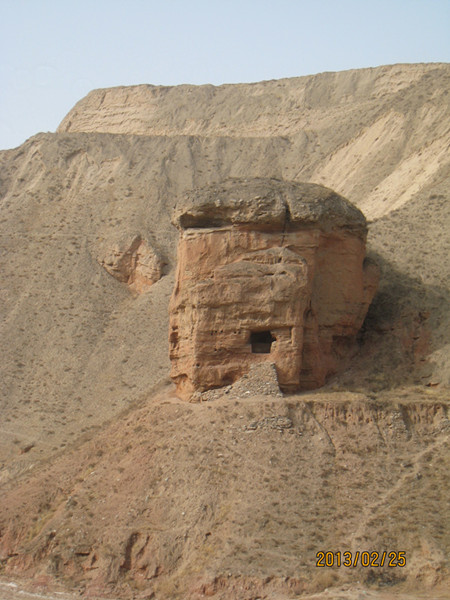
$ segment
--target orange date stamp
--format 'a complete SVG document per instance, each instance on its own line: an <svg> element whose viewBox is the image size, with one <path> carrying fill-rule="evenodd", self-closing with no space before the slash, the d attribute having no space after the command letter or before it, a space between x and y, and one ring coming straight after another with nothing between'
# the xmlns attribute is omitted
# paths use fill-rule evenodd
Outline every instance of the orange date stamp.
<svg viewBox="0 0 450 600"><path fill-rule="evenodd" d="M343 552L339 551L319 551L316 555L316 567L341 567L354 568L358 566L376 568L385 566L391 568L402 567L406 566L406 551L385 551L381 552L373 551L347 551Z"/></svg>

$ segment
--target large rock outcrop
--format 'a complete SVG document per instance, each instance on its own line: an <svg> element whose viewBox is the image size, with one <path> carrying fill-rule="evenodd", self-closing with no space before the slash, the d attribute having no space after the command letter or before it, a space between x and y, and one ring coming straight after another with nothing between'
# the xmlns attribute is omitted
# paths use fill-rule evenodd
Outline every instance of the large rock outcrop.
<svg viewBox="0 0 450 600"><path fill-rule="evenodd" d="M349 356L376 289L378 280L378 268L365 258L366 222L362 213L348 201L331 190L319 185L259 178L248 180L235 179L188 192L175 208L174 221L180 231L176 282L170 305L170 356L172 363L172 376L181 397L190 398L192 393L232 383L248 372L252 364L269 361L275 363L280 387L285 391L319 388L329 375L338 371Z"/></svg>

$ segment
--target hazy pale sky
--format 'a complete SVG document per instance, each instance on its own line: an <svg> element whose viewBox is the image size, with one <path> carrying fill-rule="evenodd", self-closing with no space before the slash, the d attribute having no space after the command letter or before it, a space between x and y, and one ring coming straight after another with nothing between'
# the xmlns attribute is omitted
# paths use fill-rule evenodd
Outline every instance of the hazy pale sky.
<svg viewBox="0 0 450 600"><path fill-rule="evenodd" d="M146 83L163 85L248 82L404 62L450 62L450 0L121 0L0 0L0 149L15 147L37 132L54 130L73 105L93 88Z"/></svg>

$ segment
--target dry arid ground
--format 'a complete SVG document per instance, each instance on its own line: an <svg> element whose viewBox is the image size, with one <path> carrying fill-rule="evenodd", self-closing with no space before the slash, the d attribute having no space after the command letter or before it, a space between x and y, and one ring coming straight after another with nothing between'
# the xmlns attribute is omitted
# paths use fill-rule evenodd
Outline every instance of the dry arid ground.
<svg viewBox="0 0 450 600"><path fill-rule="evenodd" d="M329 599L448 598L450 538L448 415L450 372L449 321L450 66L446 64L398 65L251 84L167 88L144 86L95 91L77 104L54 134L38 134L16 149L0 152L1 301L0 544L0 597L80 597L180 599ZM196 405L177 400L169 379L167 304L173 287L178 233L169 221L176 199L187 189L231 177L272 177L325 184L352 200L369 218L368 253L381 265L381 284L360 334L359 350L346 371L316 392L283 397L261 396L251 381ZM101 266L118 247L131 247L138 236L161 258L162 278L141 294ZM406 551L405 568L319 568L314 565L317 551Z"/></svg>

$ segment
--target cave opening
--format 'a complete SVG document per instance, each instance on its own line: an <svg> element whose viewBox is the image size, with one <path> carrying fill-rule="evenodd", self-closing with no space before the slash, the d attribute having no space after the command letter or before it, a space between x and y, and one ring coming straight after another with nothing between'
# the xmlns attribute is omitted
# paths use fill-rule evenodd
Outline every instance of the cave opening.
<svg viewBox="0 0 450 600"><path fill-rule="evenodd" d="M272 344L275 340L270 331L259 331L257 332L251 332L250 341L252 349L252 353L270 353Z"/></svg>

